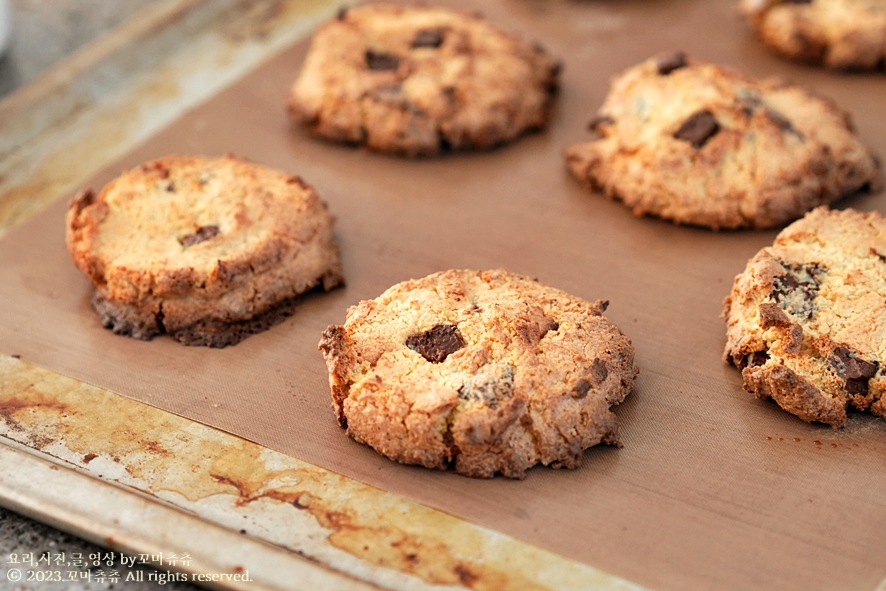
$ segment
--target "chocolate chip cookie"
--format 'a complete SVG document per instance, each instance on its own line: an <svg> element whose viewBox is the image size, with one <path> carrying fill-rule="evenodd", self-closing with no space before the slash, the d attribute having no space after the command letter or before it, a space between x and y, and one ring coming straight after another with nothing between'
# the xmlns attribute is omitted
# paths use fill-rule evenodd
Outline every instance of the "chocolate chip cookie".
<svg viewBox="0 0 886 591"><path fill-rule="evenodd" d="M882 170L876 155L858 140L848 115L828 100L814 96L806 90L774 80L757 81L725 67L695 61L680 52L650 59L621 73L612 80L609 94L590 126L595 136L591 141L571 145L565 153L569 169L584 184L626 204L638 215L650 214L679 223L703 226L714 229L765 228L783 225L816 206L829 203L861 190L879 191L882 186Z"/></svg>
<svg viewBox="0 0 886 591"><path fill-rule="evenodd" d="M591 303L525 277L498 270L490 271L450 270L395 285L374 300L363 301L349 309L344 325L332 325L324 332L319 345L328 365L334 410L339 422L350 436L396 461L439 469L453 468L456 473L474 477L491 477L499 472L507 477L523 479L526 470L538 463L555 467L577 468L584 449L602 442L618 446L618 423L609 406L619 404L631 390L635 376L634 350L630 340L602 315L609 302Z"/></svg>
<svg viewBox="0 0 886 591"><path fill-rule="evenodd" d="M104 326L119 334L146 340L164 332L183 344L219 347L235 344L247 335L266 329L292 312L296 296L318 286L328 290L343 282L337 245L332 234L333 222L326 206L301 178L231 157L216 158L181 156L167 156L125 172L97 194L85 189L68 205L66 243L75 263L95 285L92 303Z"/></svg>
<svg viewBox="0 0 886 591"><path fill-rule="evenodd" d="M546 127L556 91L559 68L539 46L528 46L477 17L442 8L412 6L370 5L344 10L317 30L301 72L290 91L288 102L292 117L317 136L406 156L431 156L447 150L483 149L507 142L529 131Z"/></svg>
<svg viewBox="0 0 886 591"><path fill-rule="evenodd" d="M745 271L736 277L731 295L724 301L724 316L728 324L725 360L741 368L745 388L760 398L773 398L782 408L808 422L816 421L839 427L846 425L848 407L886 417L886 376L882 367L886 358L886 218L878 212L834 211L819 207L781 231L772 246L764 248L750 260Z"/></svg>
<svg viewBox="0 0 886 591"><path fill-rule="evenodd" d="M883 68L886 61L886 0L742 0L740 8L764 44L787 57L807 62L820 63L828 67L842 69L866 69Z"/></svg>

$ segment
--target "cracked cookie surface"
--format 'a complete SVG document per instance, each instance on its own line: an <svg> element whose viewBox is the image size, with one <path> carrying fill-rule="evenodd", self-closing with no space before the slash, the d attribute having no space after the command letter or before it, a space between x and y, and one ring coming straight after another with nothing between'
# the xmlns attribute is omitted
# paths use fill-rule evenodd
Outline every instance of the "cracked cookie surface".
<svg viewBox="0 0 886 591"><path fill-rule="evenodd" d="M830 68L845 69L882 69L886 63L886 0L742 0L739 8L754 28L762 42L779 53L793 59L822 64Z"/></svg>
<svg viewBox="0 0 886 591"><path fill-rule="evenodd" d="M597 137L591 141L572 145L564 152L570 172L592 190L602 190L609 198L621 200L638 215L650 214L679 223L722 229L778 227L802 215L807 211L861 190L879 191L883 184L879 159L858 140L848 115L832 103L800 88L774 80L757 81L727 68L695 61L679 52L655 57L625 71L612 80L609 94L590 126Z"/></svg>
<svg viewBox="0 0 886 591"><path fill-rule="evenodd" d="M760 398L772 398L784 409L809 422L816 421L839 427L846 425L848 407L886 417L886 378L883 367L886 356L886 218L878 212L832 211L821 206L781 231L772 247L766 247L750 260L745 271L736 277L731 295L724 302L724 316L727 322L727 343L723 358L741 369L745 388Z"/></svg>
<svg viewBox="0 0 886 591"><path fill-rule="evenodd" d="M76 265L96 285L92 303L104 326L118 333L146 340L165 332L183 344L219 347L234 344L250 334L264 330L291 313L297 296L319 285L328 290L343 282L337 245L332 234L333 221L323 201L298 177L231 157L168 156L127 171L96 194L90 189L83 191L68 205L66 243Z"/></svg>
<svg viewBox="0 0 886 591"><path fill-rule="evenodd" d="M528 46L476 17L441 8L374 5L347 9L317 30L300 74L290 89L288 104L291 115L314 134L332 140L365 146L374 150L410 156L432 156L442 151L490 148L547 125L556 90L559 67L537 46Z"/></svg>
<svg viewBox="0 0 886 591"><path fill-rule="evenodd" d="M632 389L636 372L632 342L602 315L608 302L591 303L527 278L504 271L450 270L395 285L374 300L363 301L349 309L344 325L332 325L324 332L319 345L328 365L334 409L339 423L352 438L396 461L439 469L453 468L456 473L474 477L491 477L499 472L508 478L523 478L526 470L538 463L571 469L580 465L583 450L600 442L618 446L618 423L609 406L619 404Z"/></svg>

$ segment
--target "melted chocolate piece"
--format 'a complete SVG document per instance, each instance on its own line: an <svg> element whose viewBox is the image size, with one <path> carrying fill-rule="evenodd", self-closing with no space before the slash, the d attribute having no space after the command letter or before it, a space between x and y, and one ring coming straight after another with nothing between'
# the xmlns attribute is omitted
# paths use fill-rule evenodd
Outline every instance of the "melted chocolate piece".
<svg viewBox="0 0 886 591"><path fill-rule="evenodd" d="M707 110L703 110L694 114L682 124L673 137L680 140L689 141L695 149L702 148L708 140L719 132L720 126L711 112Z"/></svg>
<svg viewBox="0 0 886 591"><path fill-rule="evenodd" d="M480 402L491 408L497 408L500 401L511 396L514 388L514 367L507 363L494 363L483 367L478 373L468 378L458 391L458 397L462 400Z"/></svg>
<svg viewBox="0 0 886 591"><path fill-rule="evenodd" d="M345 19L348 11L348 7L340 7L336 15L336 19L340 21L346 20Z"/></svg>
<svg viewBox="0 0 886 591"><path fill-rule="evenodd" d="M667 75L676 70L687 66L688 64L685 52L679 51L671 55L660 58L657 63L657 67L659 75Z"/></svg>
<svg viewBox="0 0 886 591"><path fill-rule="evenodd" d="M202 242L209 240L219 234L219 227L214 225L209 226L199 227L196 232L184 236L179 239L179 242L186 247L189 247Z"/></svg>
<svg viewBox="0 0 886 591"><path fill-rule="evenodd" d="M598 383L602 383L608 376L608 369L606 364L602 359L596 358L592 365L592 375L594 380Z"/></svg>
<svg viewBox="0 0 886 591"><path fill-rule="evenodd" d="M868 381L878 372L879 362L870 362L860 359L849 349L845 347L838 347L832 353L829 361L840 377L844 379L847 392L851 394L866 394L868 390Z"/></svg>
<svg viewBox="0 0 886 591"><path fill-rule="evenodd" d="M586 397L591 388L591 385L589 381L585 379L580 379L576 384L571 393L572 398L577 399L582 399Z"/></svg>
<svg viewBox="0 0 886 591"><path fill-rule="evenodd" d="M417 32L411 43L411 48L438 48L443 44L445 30L437 28L438 29L424 29Z"/></svg>
<svg viewBox="0 0 886 591"><path fill-rule="evenodd" d="M603 125L610 125L615 123L614 119L607 115L596 115L588 124L588 129L592 131L598 131L598 128Z"/></svg>
<svg viewBox="0 0 886 591"><path fill-rule="evenodd" d="M448 355L462 348L465 344L454 325L438 325L426 332L408 337L405 343L409 348L419 353L428 361L434 363L439 363L445 360Z"/></svg>
<svg viewBox="0 0 886 591"><path fill-rule="evenodd" d="M814 263L801 265L782 263L782 267L786 270L785 274L775 277L773 284L774 288L770 296L779 306L784 311L794 316L809 320L813 316L815 309L813 302L818 293L820 282L819 278L826 270Z"/></svg>
<svg viewBox="0 0 886 591"><path fill-rule="evenodd" d="M755 367L763 365L768 361L769 355L767 351L758 351L752 353L746 357L746 363L748 367Z"/></svg>
<svg viewBox="0 0 886 591"><path fill-rule="evenodd" d="M880 254L877 250L872 247L870 249L870 254L871 254L878 257L881 261L886 262L886 255Z"/></svg>
<svg viewBox="0 0 886 591"><path fill-rule="evenodd" d="M766 114L771 121L782 130L792 130L793 127L790 121L783 115L777 111L771 109L767 109Z"/></svg>
<svg viewBox="0 0 886 591"><path fill-rule="evenodd" d="M366 65L370 70L377 71L392 71L398 69L400 61L398 57L394 55L382 52L376 52L370 49L365 52L365 59Z"/></svg>

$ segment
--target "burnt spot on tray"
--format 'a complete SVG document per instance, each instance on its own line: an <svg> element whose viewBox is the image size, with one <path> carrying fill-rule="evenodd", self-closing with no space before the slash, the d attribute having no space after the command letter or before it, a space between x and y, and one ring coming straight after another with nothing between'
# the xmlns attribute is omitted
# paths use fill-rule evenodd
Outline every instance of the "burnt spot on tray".
<svg viewBox="0 0 886 591"><path fill-rule="evenodd" d="M868 382L878 371L879 363L866 361L857 357L848 347L838 347L832 351L828 360L839 376L845 380L845 388L849 394L866 394L868 390Z"/></svg>
<svg viewBox="0 0 886 591"><path fill-rule="evenodd" d="M194 233L186 235L180 238L179 241L183 246L188 247L204 242L213 238L219 234L219 227L214 225L199 227Z"/></svg>
<svg viewBox="0 0 886 591"><path fill-rule="evenodd" d="M720 126L713 114L707 110L702 110L694 114L685 121L673 136L676 139L690 142L694 148L699 149L705 145L709 139L717 134L720 130Z"/></svg>
<svg viewBox="0 0 886 591"><path fill-rule="evenodd" d="M377 52L370 49L365 52L365 62L368 69L375 71L394 71L398 69L400 61L398 57L392 54L381 52Z"/></svg>
<svg viewBox="0 0 886 591"><path fill-rule="evenodd" d="M433 28L431 29L423 29L418 31L411 42L411 48L438 48L443 44L445 37L445 33L444 29L438 28Z"/></svg>
<svg viewBox="0 0 886 591"><path fill-rule="evenodd" d="M438 325L422 333L410 336L406 340L406 346L417 352L428 361L434 363L439 363L443 361L452 353L464 347L465 344L455 325Z"/></svg>
<svg viewBox="0 0 886 591"><path fill-rule="evenodd" d="M656 65L659 75L668 75L675 70L683 68L688 65L686 53L679 51L669 55L658 58Z"/></svg>
<svg viewBox="0 0 886 591"><path fill-rule="evenodd" d="M501 400L511 396L514 389L514 367L508 363L497 363L485 366L475 374L466 379L464 383L458 390L458 396L460 400L479 402L490 408L497 408Z"/></svg>
<svg viewBox="0 0 886 591"><path fill-rule="evenodd" d="M788 264L780 262L786 273L775 277L773 284L774 289L769 295L779 306L782 310L796 317L807 320L811 319L815 311L813 302L818 293L822 275L827 271L816 263L802 264Z"/></svg>

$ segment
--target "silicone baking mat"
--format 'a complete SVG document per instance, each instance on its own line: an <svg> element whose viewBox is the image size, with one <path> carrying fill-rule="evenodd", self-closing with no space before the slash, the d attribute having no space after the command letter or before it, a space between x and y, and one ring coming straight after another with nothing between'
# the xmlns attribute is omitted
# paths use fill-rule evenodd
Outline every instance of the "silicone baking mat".
<svg viewBox="0 0 886 591"><path fill-rule="evenodd" d="M493 0L481 6L489 20L529 41L538 41L563 62L562 89L549 130L495 150L413 162L314 140L288 121L283 97L304 58L307 42L292 47L182 118L91 180L97 189L121 170L167 153L235 154L303 176L331 206L342 248L348 287L306 297L292 319L223 351L184 347L163 336L149 343L117 336L102 328L89 306L90 284L70 263L63 241L64 199L0 241L0 350L233 433L651 587L663 589L874 589L886 573L886 421L856 414L842 431L805 423L742 391L739 372L721 361L724 333L720 303L749 257L772 240L776 232L712 232L634 216L622 206L585 191L566 173L561 149L587 137L586 125L605 97L609 76L660 51L683 49L699 59L729 64L756 76L780 75L833 98L851 113L864 140L886 155L886 78L881 74L838 74L779 60L757 44L729 1L694 0L642 1ZM610 299L608 315L634 342L641 372L634 391L616 411L622 426L623 449L601 446L587 451L580 470L534 468L525 481L479 480L394 464L348 439L332 418L324 363L316 345L326 325L343 322L347 306L375 296L398 281L456 267L508 268L588 299ZM885 194L849 198L839 206L884 210ZM475 3L454 0L441 3L473 11Z"/></svg>

